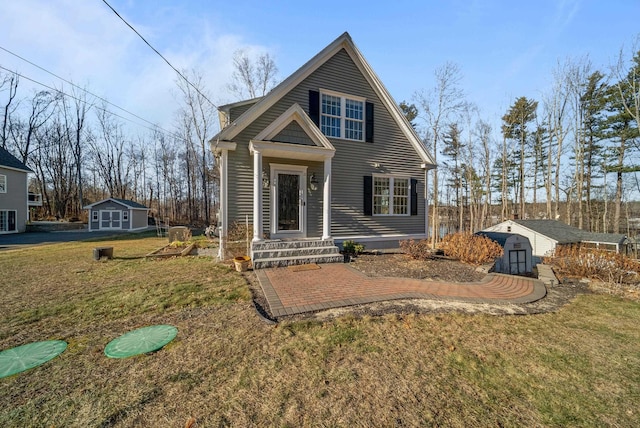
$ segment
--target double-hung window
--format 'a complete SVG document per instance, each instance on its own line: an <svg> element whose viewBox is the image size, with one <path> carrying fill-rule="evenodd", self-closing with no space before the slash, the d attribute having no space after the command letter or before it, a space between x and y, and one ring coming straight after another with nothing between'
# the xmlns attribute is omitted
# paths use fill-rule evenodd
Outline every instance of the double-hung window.
<svg viewBox="0 0 640 428"><path fill-rule="evenodd" d="M6 175L0 174L0 193L7 193L7 179Z"/></svg>
<svg viewBox="0 0 640 428"><path fill-rule="evenodd" d="M365 99L337 93L329 92L321 92L320 126L321 130L326 136L344 139L360 141L364 141Z"/></svg>
<svg viewBox="0 0 640 428"><path fill-rule="evenodd" d="M410 182L408 178L404 178L389 176L373 176L373 215L409 215L409 198Z"/></svg>

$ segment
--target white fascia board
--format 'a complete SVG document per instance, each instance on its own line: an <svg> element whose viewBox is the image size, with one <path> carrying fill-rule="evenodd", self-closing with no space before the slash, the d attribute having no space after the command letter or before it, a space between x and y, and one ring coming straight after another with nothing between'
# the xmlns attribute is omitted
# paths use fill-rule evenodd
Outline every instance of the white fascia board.
<svg viewBox="0 0 640 428"><path fill-rule="evenodd" d="M266 141L271 140L287 126L295 120L305 132L310 139L319 147L335 151L335 149L328 139L313 122L299 104L295 103L254 138L255 141Z"/></svg>
<svg viewBox="0 0 640 428"><path fill-rule="evenodd" d="M269 157L277 157L286 159L290 159L314 161L322 161L328 158L332 158L335 154L335 149L313 146L308 146L284 143L280 143L268 141L261 141L251 140L249 146L250 153L259 152L264 156Z"/></svg>

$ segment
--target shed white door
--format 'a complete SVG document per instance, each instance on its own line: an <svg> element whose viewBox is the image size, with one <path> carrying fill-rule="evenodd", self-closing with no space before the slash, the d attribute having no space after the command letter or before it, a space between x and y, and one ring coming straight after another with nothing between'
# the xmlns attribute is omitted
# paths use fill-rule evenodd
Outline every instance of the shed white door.
<svg viewBox="0 0 640 428"><path fill-rule="evenodd" d="M104 210L100 212L100 229L121 229L121 212L117 210Z"/></svg>

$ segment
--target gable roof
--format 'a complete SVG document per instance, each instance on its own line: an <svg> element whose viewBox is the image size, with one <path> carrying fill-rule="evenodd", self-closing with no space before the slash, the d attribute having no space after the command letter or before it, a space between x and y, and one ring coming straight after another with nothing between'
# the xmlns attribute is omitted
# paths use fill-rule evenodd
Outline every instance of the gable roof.
<svg viewBox="0 0 640 428"><path fill-rule="evenodd" d="M103 203L108 201L112 201L128 207L134 209L140 209L149 210L149 208L141 204L134 201L125 199L115 198L110 197L105 199L83 207L83 209L89 209L95 206Z"/></svg>
<svg viewBox="0 0 640 428"><path fill-rule="evenodd" d="M0 166L11 169L22 171L29 173L33 173L33 171L22 162L5 149L0 146Z"/></svg>
<svg viewBox="0 0 640 428"><path fill-rule="evenodd" d="M513 222L550 238L556 241L560 244L576 243L583 242L594 242L618 244L624 240L626 236L622 234L600 233L590 232L579 229L556 220L542 219L523 220L513 220Z"/></svg>
<svg viewBox="0 0 640 428"><path fill-rule="evenodd" d="M232 141L237 135L265 112L290 91L340 51L344 49L365 78L417 153L427 168L435 168L435 163L421 140L381 81L356 47L349 34L345 32L272 90L265 96L217 134L209 141L214 151L218 141Z"/></svg>
<svg viewBox="0 0 640 428"><path fill-rule="evenodd" d="M522 238L527 240L529 239L519 234L513 233L503 232L483 231L479 231L474 234L477 235L484 236L496 242L501 246L504 247L508 239L514 236Z"/></svg>

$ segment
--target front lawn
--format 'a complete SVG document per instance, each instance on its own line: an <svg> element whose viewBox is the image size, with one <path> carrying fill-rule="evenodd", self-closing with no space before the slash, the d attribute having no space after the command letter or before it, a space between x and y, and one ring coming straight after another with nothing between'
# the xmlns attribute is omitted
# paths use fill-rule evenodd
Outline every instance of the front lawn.
<svg viewBox="0 0 640 428"><path fill-rule="evenodd" d="M65 352L43 366L0 380L0 427L36 427L183 426L192 417L196 427L240 426L640 426L640 414L637 405L640 394L640 303L606 295L583 295L557 313L523 316L501 316L453 314L395 315L356 318L347 316L331 321L290 321L273 326L263 323L255 313L246 281L241 275L204 257L187 257L162 260L144 259L144 255L163 245L166 239L137 237L112 241L58 244L0 253L0 350L35 341L61 338L70 344ZM180 330L175 340L156 353L119 360L106 358L102 352L110 340L132 329L153 324L172 324ZM93 247L114 246L115 260L93 261Z"/></svg>

